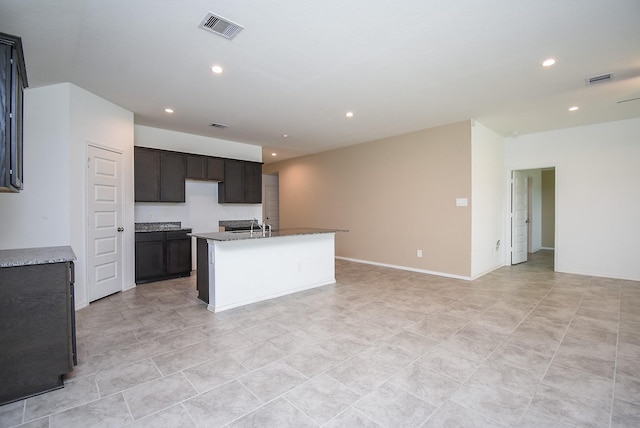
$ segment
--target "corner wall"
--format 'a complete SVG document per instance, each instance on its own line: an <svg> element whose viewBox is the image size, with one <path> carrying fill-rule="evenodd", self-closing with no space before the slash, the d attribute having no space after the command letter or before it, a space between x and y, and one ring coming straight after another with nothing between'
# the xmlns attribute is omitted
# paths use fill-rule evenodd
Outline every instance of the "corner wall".
<svg viewBox="0 0 640 428"><path fill-rule="evenodd" d="M640 235L638 184L640 180L640 118L520 136L506 141L506 162L508 170L537 168L555 166L556 180L556 271L624 279L640 280L640 247L637 242Z"/></svg>
<svg viewBox="0 0 640 428"><path fill-rule="evenodd" d="M70 245L70 222L69 157L70 95L66 84L31 89L26 89L24 93L23 168L24 173L23 190L18 193L0 193L0 249L7 249ZM80 250L73 248L76 253Z"/></svg>
<svg viewBox="0 0 640 428"><path fill-rule="evenodd" d="M504 264L505 251L504 226L505 217L504 195L507 190L503 179L504 157L504 138L476 121L472 121L471 134L471 168L472 192L471 203L472 215L471 276L476 278L500 267Z"/></svg>
<svg viewBox="0 0 640 428"><path fill-rule="evenodd" d="M336 256L384 265L457 277L468 278L471 274L471 206L456 207L456 198L471 198L471 127L469 121L457 123L280 162L264 165L263 174L278 173L280 186L280 224L282 228L307 226L312 227L348 229L348 233L338 233L336 237ZM422 250L423 257L417 257L417 250Z"/></svg>
<svg viewBox="0 0 640 428"><path fill-rule="evenodd" d="M76 309L87 305L86 250L86 175L87 144L94 143L123 152L124 194L123 272L125 288L134 284L133 223L133 114L72 84L65 83L25 90L24 108L24 190L16 194L0 194L0 214L4 220L0 224L0 247L4 249L71 245L77 259L75 265L75 289Z"/></svg>

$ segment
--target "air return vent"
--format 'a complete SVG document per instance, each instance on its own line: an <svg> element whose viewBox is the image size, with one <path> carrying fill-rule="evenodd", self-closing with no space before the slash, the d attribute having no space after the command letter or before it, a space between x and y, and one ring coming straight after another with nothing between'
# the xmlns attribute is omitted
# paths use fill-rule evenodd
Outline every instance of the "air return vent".
<svg viewBox="0 0 640 428"><path fill-rule="evenodd" d="M226 38L230 40L234 38L243 28L243 27L231 21L221 17L209 12L200 24L199 27L205 30L210 31L221 36Z"/></svg>
<svg viewBox="0 0 640 428"><path fill-rule="evenodd" d="M597 76L589 77L585 79L586 85L588 86L601 83L608 82L612 80L612 76L611 72L606 74L599 75Z"/></svg>
<svg viewBox="0 0 640 428"><path fill-rule="evenodd" d="M212 123L210 126L215 128L224 129L228 127L227 125L216 123Z"/></svg>

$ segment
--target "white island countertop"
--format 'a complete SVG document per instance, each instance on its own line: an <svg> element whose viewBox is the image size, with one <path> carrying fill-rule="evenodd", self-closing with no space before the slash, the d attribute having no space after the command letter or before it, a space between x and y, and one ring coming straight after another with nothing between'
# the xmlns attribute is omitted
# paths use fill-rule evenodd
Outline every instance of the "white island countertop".
<svg viewBox="0 0 640 428"><path fill-rule="evenodd" d="M293 228L263 233L260 229L252 231L233 231L213 233L191 233L197 239L197 278L198 298L208 304L208 309L217 312L317 287L335 283L335 233L343 231L335 229L301 228Z"/></svg>
<svg viewBox="0 0 640 428"><path fill-rule="evenodd" d="M303 235L321 234L341 232L347 232L347 230L335 229L309 228L291 228L269 231L265 231L264 236L262 230L258 227L256 227L253 232L249 231L232 231L222 232L200 233L194 232L189 235L198 238L216 241L232 241L252 239L287 237Z"/></svg>

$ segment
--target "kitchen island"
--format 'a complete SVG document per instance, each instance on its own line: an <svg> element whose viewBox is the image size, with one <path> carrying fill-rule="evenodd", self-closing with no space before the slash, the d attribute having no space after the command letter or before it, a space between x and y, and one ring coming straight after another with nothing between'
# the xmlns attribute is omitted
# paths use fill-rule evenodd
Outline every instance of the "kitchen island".
<svg viewBox="0 0 640 428"><path fill-rule="evenodd" d="M209 233L192 233L197 239L197 276L198 298L208 304L208 309L214 312L218 312L308 289L335 283L335 233L341 231L333 229L295 228L276 231L240 231Z"/></svg>

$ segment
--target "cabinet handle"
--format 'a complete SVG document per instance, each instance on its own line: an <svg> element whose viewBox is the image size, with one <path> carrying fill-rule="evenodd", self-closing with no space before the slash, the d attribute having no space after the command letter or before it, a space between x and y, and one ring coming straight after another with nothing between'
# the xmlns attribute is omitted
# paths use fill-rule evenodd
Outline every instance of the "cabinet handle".
<svg viewBox="0 0 640 428"><path fill-rule="evenodd" d="M123 232L124 230L124 228L122 227L118 227L117 230L119 232Z"/></svg>

